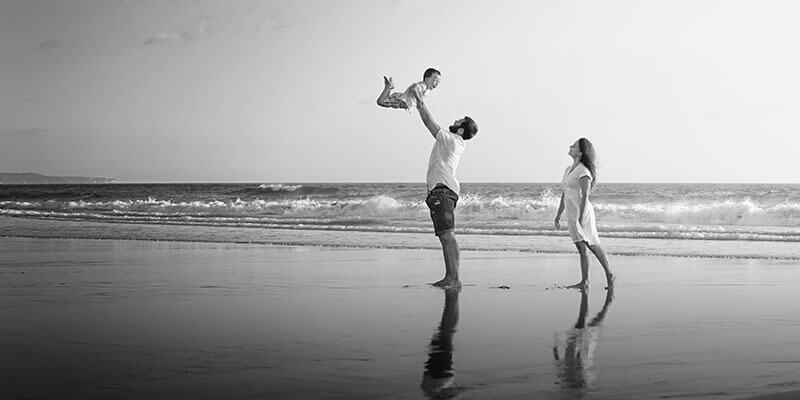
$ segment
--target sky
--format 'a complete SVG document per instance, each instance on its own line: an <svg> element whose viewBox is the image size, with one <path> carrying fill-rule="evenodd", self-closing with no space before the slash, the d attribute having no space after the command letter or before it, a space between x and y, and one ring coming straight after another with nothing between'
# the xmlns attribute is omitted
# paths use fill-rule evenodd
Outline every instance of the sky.
<svg viewBox="0 0 800 400"><path fill-rule="evenodd" d="M480 133L468 143L457 172L461 182L557 182L570 160L567 147L579 137L589 138L598 150L598 182L695 182L800 183L796 157L800 142L799 2L721 0L627 1L315 0L148 1L52 0L0 0L0 172L36 172L48 175L111 177L120 182L423 182L433 140L415 112L380 108L374 103L383 86L383 75L392 76L398 89L420 80L425 69L433 66L442 72L441 83L425 100L435 120L444 127L467 114L477 121Z"/></svg>

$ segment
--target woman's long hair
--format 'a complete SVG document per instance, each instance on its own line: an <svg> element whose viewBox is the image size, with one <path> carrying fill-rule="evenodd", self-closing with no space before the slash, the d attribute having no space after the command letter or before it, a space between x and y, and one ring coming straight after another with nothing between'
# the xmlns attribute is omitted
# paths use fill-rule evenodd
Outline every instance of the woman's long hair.
<svg viewBox="0 0 800 400"><path fill-rule="evenodd" d="M578 141L579 149L582 155L579 161L590 171L592 177L591 188L595 185L597 177L597 171L596 173L597 166L596 155L594 147L588 139L584 138L580 138Z"/></svg>

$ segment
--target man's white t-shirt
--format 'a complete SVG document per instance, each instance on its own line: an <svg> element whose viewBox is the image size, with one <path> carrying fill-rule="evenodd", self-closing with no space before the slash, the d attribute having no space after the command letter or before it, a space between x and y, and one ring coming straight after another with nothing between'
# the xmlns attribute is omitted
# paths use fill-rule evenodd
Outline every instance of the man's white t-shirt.
<svg viewBox="0 0 800 400"><path fill-rule="evenodd" d="M462 137L440 128L436 136L436 141L432 149L429 161L427 173L427 187L428 191L432 190L437 184L444 184L459 196L460 194L460 186L455 176L456 171L461 155L466 147Z"/></svg>

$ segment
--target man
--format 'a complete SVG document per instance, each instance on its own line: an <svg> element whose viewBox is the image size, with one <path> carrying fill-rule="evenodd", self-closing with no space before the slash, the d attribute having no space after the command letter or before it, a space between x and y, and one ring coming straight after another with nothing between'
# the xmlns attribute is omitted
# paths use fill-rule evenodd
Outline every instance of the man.
<svg viewBox="0 0 800 400"><path fill-rule="evenodd" d="M426 200L434 226L435 234L440 240L443 251L445 266L445 277L431 285L439 287L448 288L460 287L459 272L459 250L454 233L455 224L454 213L460 191L460 185L455 176L460 157L465 148L465 141L470 139L477 134L478 128L474 120L467 116L454 122L448 131L443 130L433 119L424 102L418 99L417 108L423 123L436 140L429 159L427 174L427 185L428 195Z"/></svg>

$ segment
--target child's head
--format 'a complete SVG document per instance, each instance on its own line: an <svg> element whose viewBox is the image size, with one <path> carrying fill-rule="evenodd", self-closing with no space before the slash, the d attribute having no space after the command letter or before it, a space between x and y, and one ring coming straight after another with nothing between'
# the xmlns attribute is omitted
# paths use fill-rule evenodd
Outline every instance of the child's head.
<svg viewBox="0 0 800 400"><path fill-rule="evenodd" d="M423 81L429 89L433 89L437 87L439 83L441 73L437 69L433 68L428 68L424 73L423 77Z"/></svg>

